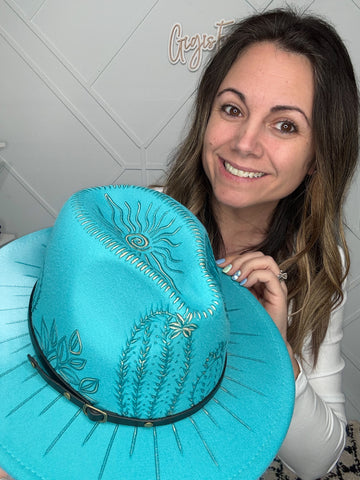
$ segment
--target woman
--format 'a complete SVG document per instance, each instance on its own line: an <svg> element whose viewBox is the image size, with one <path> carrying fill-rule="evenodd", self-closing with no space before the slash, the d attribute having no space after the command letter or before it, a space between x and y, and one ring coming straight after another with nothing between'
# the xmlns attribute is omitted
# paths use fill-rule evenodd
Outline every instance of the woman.
<svg viewBox="0 0 360 480"><path fill-rule="evenodd" d="M349 268L349 256L342 225L342 208L345 194L356 166L358 150L358 93L351 61L343 43L333 28L319 18L298 15L290 11L277 10L248 18L240 22L223 42L205 70L198 88L193 120L186 138L176 153L163 190L189 208L206 225L219 266L226 274L247 287L262 303L278 327L286 343L293 366L296 383L296 402L291 426L278 456L303 479L316 479L331 470L342 452L345 442L345 426L344 397L341 391L341 374L344 364L339 352L342 333L342 308L345 298L343 283Z"/></svg>

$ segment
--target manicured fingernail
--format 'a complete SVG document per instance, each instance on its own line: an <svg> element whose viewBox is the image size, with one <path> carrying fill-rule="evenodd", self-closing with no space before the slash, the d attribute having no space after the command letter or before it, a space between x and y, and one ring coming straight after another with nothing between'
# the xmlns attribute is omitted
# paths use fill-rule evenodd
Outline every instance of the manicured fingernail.
<svg viewBox="0 0 360 480"><path fill-rule="evenodd" d="M241 274L241 271L239 270L232 276L232 280L237 281Z"/></svg>
<svg viewBox="0 0 360 480"><path fill-rule="evenodd" d="M245 285L246 281L247 283L247 278L243 279L240 283L241 286Z"/></svg>
<svg viewBox="0 0 360 480"><path fill-rule="evenodd" d="M226 274L227 273L231 270L232 266L232 264L230 264L228 265L222 269L222 272Z"/></svg>
<svg viewBox="0 0 360 480"><path fill-rule="evenodd" d="M225 258L221 258L221 259L216 260L216 264L219 265L220 265L225 262Z"/></svg>

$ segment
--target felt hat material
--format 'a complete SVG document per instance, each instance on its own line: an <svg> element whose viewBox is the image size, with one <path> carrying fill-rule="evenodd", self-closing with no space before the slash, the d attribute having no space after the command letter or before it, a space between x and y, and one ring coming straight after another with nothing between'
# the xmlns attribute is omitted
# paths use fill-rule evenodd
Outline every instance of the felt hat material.
<svg viewBox="0 0 360 480"><path fill-rule="evenodd" d="M66 202L53 228L27 235L0 249L0 465L17 480L100 479L205 479L209 480L256 479L262 474L278 451L290 422L294 400L294 382L291 364L283 340L271 319L251 293L217 268L205 229L186 208L162 193L140 187L111 186L93 188L77 192ZM60 386L58 390L51 383L53 377ZM28 355L34 359L35 370L28 359Z"/></svg>

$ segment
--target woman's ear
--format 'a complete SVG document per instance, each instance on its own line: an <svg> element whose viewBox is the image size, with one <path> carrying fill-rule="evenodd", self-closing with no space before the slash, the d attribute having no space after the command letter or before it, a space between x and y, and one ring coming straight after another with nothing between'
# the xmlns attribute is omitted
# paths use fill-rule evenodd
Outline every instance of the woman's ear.
<svg viewBox="0 0 360 480"><path fill-rule="evenodd" d="M307 172L307 175L311 176L312 175L317 172L316 166L316 162L315 157L311 162L309 166L309 168Z"/></svg>
<svg viewBox="0 0 360 480"><path fill-rule="evenodd" d="M315 173L317 172L316 167L314 164L312 167L311 166L307 173L310 177L311 176Z"/></svg>

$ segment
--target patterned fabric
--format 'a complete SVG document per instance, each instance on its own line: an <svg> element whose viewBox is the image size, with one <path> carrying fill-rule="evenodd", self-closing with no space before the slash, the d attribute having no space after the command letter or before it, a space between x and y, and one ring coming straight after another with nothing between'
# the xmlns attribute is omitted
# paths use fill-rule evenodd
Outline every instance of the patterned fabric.
<svg viewBox="0 0 360 480"><path fill-rule="evenodd" d="M348 423L347 430L347 439L344 451L337 464L331 472L325 476L320 479L322 480L330 480L334 479L341 480L358 480L360 477L360 423L356 421ZM281 462L277 457L260 480L302 480L282 464Z"/></svg>
<svg viewBox="0 0 360 480"><path fill-rule="evenodd" d="M218 268L204 227L186 208L160 192L132 186L107 186L84 190L73 195L62 209L53 228L30 234L0 248L0 465L16 480L112 480L116 479L177 480L257 480L274 458L285 436L293 412L294 386L292 367L286 347L277 327L254 296ZM39 361L55 370L63 383L63 395L44 381L45 374L34 369L27 357L37 355ZM104 409L126 416L126 424L106 422ZM83 407L71 402L76 393L89 400ZM168 424L154 425L165 416Z"/></svg>

